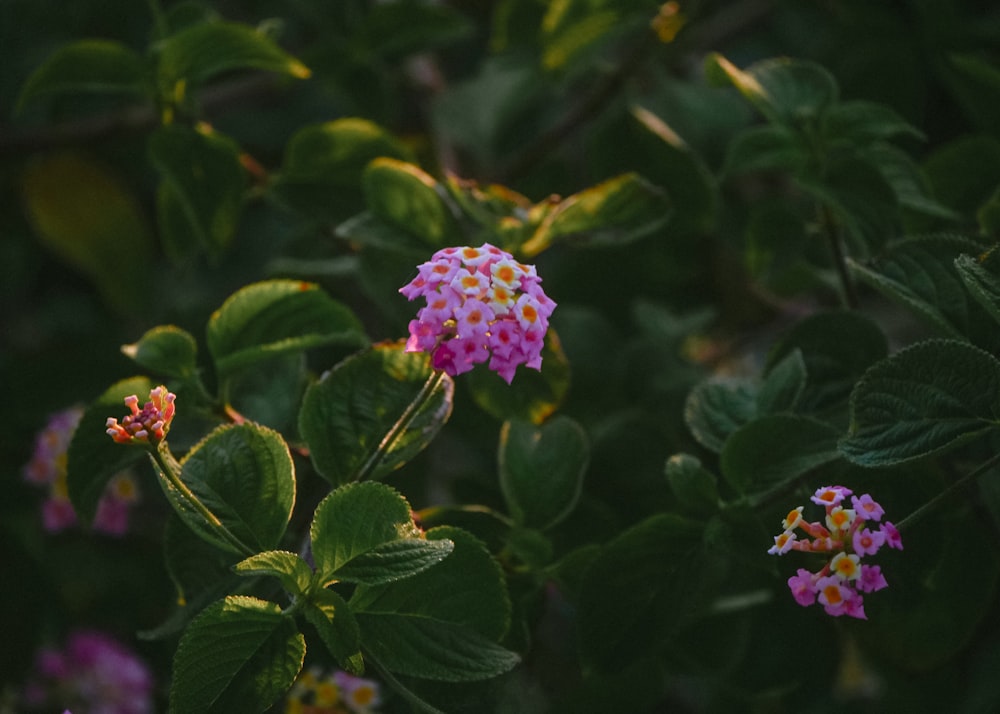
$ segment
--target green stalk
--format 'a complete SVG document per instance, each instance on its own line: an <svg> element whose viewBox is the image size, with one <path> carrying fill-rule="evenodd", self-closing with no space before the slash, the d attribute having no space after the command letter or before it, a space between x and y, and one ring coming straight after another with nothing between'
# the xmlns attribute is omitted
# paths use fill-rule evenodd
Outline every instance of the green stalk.
<svg viewBox="0 0 1000 714"><path fill-rule="evenodd" d="M843 238L842 233L828 205L820 204L820 219L823 231L826 236L830 246L831 255L840 281L843 289L843 297L848 308L857 309L860 304L859 298L853 281L849 273L843 248Z"/></svg>
<svg viewBox="0 0 1000 714"><path fill-rule="evenodd" d="M901 531L906 527L911 526L922 518L935 507L984 473L1000 464L1000 452L951 484L929 501L918 508L895 525Z"/></svg>

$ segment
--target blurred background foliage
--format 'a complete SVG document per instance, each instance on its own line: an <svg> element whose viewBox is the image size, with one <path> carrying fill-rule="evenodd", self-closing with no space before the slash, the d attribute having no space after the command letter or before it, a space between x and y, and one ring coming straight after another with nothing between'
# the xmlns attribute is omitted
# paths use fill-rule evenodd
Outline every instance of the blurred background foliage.
<svg viewBox="0 0 1000 714"><path fill-rule="evenodd" d="M700 449L684 422L684 402L693 385L710 373L757 373L776 337L802 316L841 304L841 295L825 245L814 240L817 218L781 159L758 170L734 170L734 145L760 118L732 86L706 75L706 57L716 52L738 68L782 55L816 63L829 71L842 100L867 100L888 108L915 131L902 131L892 141L919 170L909 203L877 181L863 187L884 240L910 232L963 231L996 240L1000 229L1000 10L975 0L690 0L664 4L650 0L262 1L177 2L4 0L0 8L0 302L0 459L6 496L0 505L4 574L4 683L18 681L38 640L71 620L103 625L126 634L157 625L174 594L160 565L159 511L128 540L43 535L35 524L38 495L19 477L35 435L50 412L91 399L136 368L118 349L156 324L176 324L202 340L208 315L240 286L272 276L312 279L357 311L373 341L402 337L410 309L395 293L430 251L384 227L373 235L358 228L359 214L399 215L383 204L398 182L467 197L486 217L481 225L440 217L440 245L504 236L529 250L518 229L565 198L632 172L640 179L617 186L622 205L601 204L606 233L564 221L564 235L536 258L547 292L561 305L553 320L572 373L562 410L584 424L593 444L583 500L553 538L558 552L608 540L647 516L676 506L662 474L667 456ZM731 661L729 686L765 697L764 647L782 651L781 665L813 669L819 691L865 692L866 678L807 642L835 640L827 624L782 602L769 604L769 619L789 621L777 634L736 613L720 633L670 649L681 673L671 684L679 707L703 708L699 661ZM454 418L432 447L393 481L418 508L448 500L499 505L495 455L498 420L478 407L459 383ZM212 18L257 29L279 52L267 59L214 70L194 86L156 85L170 75L163 37ZM908 668L883 670L893 706L930 711L955 693L938 685L968 671L967 712L998 699L988 672L998 656L995 644L971 655L918 662L919 682ZM113 41L124 56L160 63L158 75L111 61L121 85L114 91L30 85L29 78L62 47L86 38ZM649 710L649 689L635 683L661 676L654 665L641 659L607 679L555 687L562 711ZM871 297L866 305L895 344L923 330ZM567 655L556 633L547 633L536 668L556 682ZM381 175L365 166L377 155L421 167L422 173L388 167ZM329 348L309 356L313 371L326 369L344 352ZM509 711L530 711L531 687L525 686ZM711 651L732 635L741 653ZM150 644L147 655L166 663L170 655ZM804 703L816 712L828 708L821 695ZM984 631L996 633L995 612Z"/></svg>

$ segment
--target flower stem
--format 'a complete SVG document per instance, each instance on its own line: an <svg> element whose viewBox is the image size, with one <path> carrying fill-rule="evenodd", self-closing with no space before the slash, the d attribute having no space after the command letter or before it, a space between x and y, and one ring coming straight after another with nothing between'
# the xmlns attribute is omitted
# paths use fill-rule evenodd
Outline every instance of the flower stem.
<svg viewBox="0 0 1000 714"><path fill-rule="evenodd" d="M951 484L929 501L918 508L895 525L900 532L906 527L911 526L922 518L937 505L989 470L1000 464L1000 452Z"/></svg>
<svg viewBox="0 0 1000 714"><path fill-rule="evenodd" d="M244 556L254 555L256 551L248 546L237 536L230 531L221 521L191 490L180 478L181 467L169 449L165 441L161 441L150 453L158 471L162 476L161 483L165 490L172 490L194 511L200 516L205 525L215 532L218 539L228 545L230 549ZM168 498L178 511L176 500L168 492ZM184 514L179 512L185 521Z"/></svg>

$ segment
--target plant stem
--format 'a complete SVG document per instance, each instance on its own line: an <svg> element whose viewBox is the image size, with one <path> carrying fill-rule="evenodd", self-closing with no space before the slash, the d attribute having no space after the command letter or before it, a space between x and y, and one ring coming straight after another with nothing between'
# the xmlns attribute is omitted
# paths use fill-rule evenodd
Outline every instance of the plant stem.
<svg viewBox="0 0 1000 714"><path fill-rule="evenodd" d="M167 36L169 29L165 14L158 0L147 0L151 15L154 22L157 38L161 39Z"/></svg>
<svg viewBox="0 0 1000 714"><path fill-rule="evenodd" d="M841 231L828 205L820 204L820 218L823 231L827 238L835 267L843 289L843 295L846 305L851 309L857 309L860 304L854 283L849 273L843 248L843 240Z"/></svg>
<svg viewBox="0 0 1000 714"><path fill-rule="evenodd" d="M428 400L444 378L444 372L435 369L428 377L421 389L381 441L377 447L357 471L353 480L359 482L369 478L384 455L399 436L407 427L418 411Z"/></svg>
<svg viewBox="0 0 1000 714"><path fill-rule="evenodd" d="M221 541L225 542L238 553L247 556L252 555L257 552L245 544L241 539L231 532L211 510L202 502L180 478L181 467L170 451L165 441L161 441L155 449L151 450L151 457L158 468L168 482L169 487L174 489L194 511L198 513L206 524L215 531Z"/></svg>
<svg viewBox="0 0 1000 714"><path fill-rule="evenodd" d="M1000 464L1000 452L951 484L929 501L918 508L895 525L900 530L911 526L922 518L937 505L989 470Z"/></svg>

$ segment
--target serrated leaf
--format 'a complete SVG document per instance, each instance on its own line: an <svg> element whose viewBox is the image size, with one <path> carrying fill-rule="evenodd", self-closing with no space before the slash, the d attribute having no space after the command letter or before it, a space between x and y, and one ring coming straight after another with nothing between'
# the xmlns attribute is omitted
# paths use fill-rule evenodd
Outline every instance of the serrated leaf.
<svg viewBox="0 0 1000 714"><path fill-rule="evenodd" d="M901 206L926 215L947 220L956 221L960 219L960 215L933 198L928 182L913 159L905 152L893 146L880 143L865 149L865 156L879 169L886 181L893 189Z"/></svg>
<svg viewBox="0 0 1000 714"><path fill-rule="evenodd" d="M170 377L187 378L195 374L197 366L196 362L197 346L194 337L181 328L171 325L152 327L135 343L122 346L121 351L141 366L153 372Z"/></svg>
<svg viewBox="0 0 1000 714"><path fill-rule="evenodd" d="M271 550L258 553L243 560L233 566L233 570L239 575L248 576L268 575L277 578L288 592L297 597L303 595L308 589L312 579L313 571L305 561L297 555L287 551Z"/></svg>
<svg viewBox="0 0 1000 714"><path fill-rule="evenodd" d="M315 284L301 281L285 280L269 280L246 286L232 295L212 314L207 327L207 345L219 372L226 374L244 366L280 355L329 344L363 345L367 341L360 322L347 307L330 297Z"/></svg>
<svg viewBox="0 0 1000 714"><path fill-rule="evenodd" d="M404 231L421 239L426 246L435 248L459 242L458 225L441 195L437 182L432 177L415 165L383 156L372 161L365 170L362 177L362 185L368 208L377 217Z"/></svg>
<svg viewBox="0 0 1000 714"><path fill-rule="evenodd" d="M247 177L240 161L240 149L231 139L209 130L199 130L177 125L158 127L149 137L148 148L151 162L163 178L157 196L159 220L164 246L171 259L178 263L188 259L196 252L203 252L212 258L218 258L230 244L236 230L247 184Z"/></svg>
<svg viewBox="0 0 1000 714"><path fill-rule="evenodd" d="M827 108L835 103L839 94L835 78L820 65L811 62L786 58L763 59L742 71L719 54L711 54L706 61L706 69L710 78L719 83L728 80L762 114L772 122L790 124L797 124L818 119Z"/></svg>
<svg viewBox="0 0 1000 714"><path fill-rule="evenodd" d="M782 125L763 125L750 127L737 134L727 148L723 173L730 176L753 171L794 171L802 168L810 158L803 147L799 145L797 136Z"/></svg>
<svg viewBox="0 0 1000 714"><path fill-rule="evenodd" d="M723 476L740 493L760 492L778 484L786 482L840 458L836 443L842 432L829 424L808 417L776 414L756 419L734 431L726 442L720 456L720 465Z"/></svg>
<svg viewBox="0 0 1000 714"><path fill-rule="evenodd" d="M522 421L506 421L501 429L498 453L498 464L501 488L510 514L516 523L542 530L555 526L572 512L580 495L584 476L589 462L589 444L583 428L569 417L557 416L540 426Z"/></svg>
<svg viewBox="0 0 1000 714"><path fill-rule="evenodd" d="M449 540L455 543L455 551L438 565L403 581L377 586L358 586L350 603L361 627L363 648L371 651L375 659L388 670L417 677L446 681L472 681L496 676L512 668L518 661L518 656L496 644L509 625L510 605L502 573L481 542L469 534L456 528L440 527L426 533L429 540Z"/></svg>
<svg viewBox="0 0 1000 714"><path fill-rule="evenodd" d="M257 713L266 711L277 698L290 688L301 668L305 652L305 640L295 627L294 620L284 616L276 604L250 597L231 596L206 608L189 626L182 637L175 655L170 697L170 711L179 714L231 714L235 712Z"/></svg>
<svg viewBox="0 0 1000 714"><path fill-rule="evenodd" d="M863 146L876 141L885 140L902 135L908 135L914 138L924 139L923 133L904 119L894 110L885 104L860 100L838 102L829 107L823 116L823 129L826 137L832 141L842 140L857 146Z"/></svg>
<svg viewBox="0 0 1000 714"><path fill-rule="evenodd" d="M336 575L339 580L374 585L392 582L408 578L433 566L440 562L452 552L454 545L449 541L432 541L414 538L408 538L381 544L358 556L338 570Z"/></svg>
<svg viewBox="0 0 1000 714"><path fill-rule="evenodd" d="M757 394L757 412L762 415L794 410L804 392L807 380L807 370L801 350L795 349L769 368Z"/></svg>
<svg viewBox="0 0 1000 714"><path fill-rule="evenodd" d="M121 418L128 410L123 401L125 397L135 394L143 399L155 385L146 377L133 377L114 384L86 408L76 428L67 453L67 480L68 494L78 516L85 521L92 520L107 483L114 475L145 459L147 454L144 449L115 443L106 432L106 422L109 417Z"/></svg>
<svg viewBox="0 0 1000 714"><path fill-rule="evenodd" d="M590 563L583 576L578 599L577 631L584 663L605 671L614 671L662 645L679 627L697 617L706 600L706 591L714 579L710 574L712 562L703 556L701 525L672 514L661 514L645 520L629 529L604 546Z"/></svg>
<svg viewBox="0 0 1000 714"><path fill-rule="evenodd" d="M364 663L360 650L360 630L356 619L347 604L340 595L331 590L321 588L310 592L308 598L302 605L302 611L305 618L316 630L324 644L337 661L340 667L354 675L361 675L364 671Z"/></svg>
<svg viewBox="0 0 1000 714"><path fill-rule="evenodd" d="M535 256L557 242L571 242L575 245L626 245L649 235L663 228L672 216L672 205L665 192L635 173L628 173L613 178L564 199L551 211L529 240L521 248L521 253L527 257Z"/></svg>
<svg viewBox="0 0 1000 714"><path fill-rule="evenodd" d="M285 52L266 36L244 24L225 22L206 22L189 26L164 39L156 46L159 78L162 87L169 88L179 81L195 87L218 75L229 71L250 69L268 71L303 78L310 76L310 70L299 61Z"/></svg>
<svg viewBox="0 0 1000 714"><path fill-rule="evenodd" d="M233 536L253 551L269 550L277 545L285 531L295 499L294 466L286 443L278 433L259 425L248 423L218 427L190 450L180 464L180 479L187 487ZM158 466L157 470L166 495L179 514L192 529L204 538L223 547L234 549L232 542L220 541L219 528L213 527L169 481Z"/></svg>
<svg viewBox="0 0 1000 714"><path fill-rule="evenodd" d="M706 469L698 458L692 455L683 453L671 456L667 461L665 467L665 474L671 489L682 507L693 514L705 516L714 514L719 509L719 499L716 476Z"/></svg>
<svg viewBox="0 0 1000 714"><path fill-rule="evenodd" d="M381 573L376 566L378 548L406 539L421 540L420 533L413 522L409 504L398 492L386 485L376 482L345 484L331 492L317 507L311 526L312 552L318 581L325 585L337 579L365 582L357 577L365 574L366 565L376 577L387 576L391 579L392 567ZM358 564L352 580L350 568L355 560L365 556L372 556ZM423 562L423 552L412 552ZM405 557L406 551L396 554Z"/></svg>
<svg viewBox="0 0 1000 714"><path fill-rule="evenodd" d="M121 43L98 39L86 39L67 44L58 49L28 77L17 100L18 109L38 96L76 92L91 92L142 96L150 93L146 64L142 57Z"/></svg>
<svg viewBox="0 0 1000 714"><path fill-rule="evenodd" d="M852 393L850 427L847 435L840 443L840 451L852 462L869 467L882 467L910 461L955 448L996 428L1000 423L1000 405L996 399L1000 385L1000 361L987 352L966 343L950 340L929 340L909 347L876 364L867 371Z"/></svg>
<svg viewBox="0 0 1000 714"><path fill-rule="evenodd" d="M992 316L995 321L1000 322L1000 277L995 270L996 258L993 254L983 259L977 259L970 255L964 254L956 258L954 264L960 278L974 299ZM992 266L992 270L986 266Z"/></svg>
<svg viewBox="0 0 1000 714"><path fill-rule="evenodd" d="M540 371L527 368L519 368L511 384L507 384L499 375L487 369L475 369L467 375L467 382L475 402L483 410L501 420L518 419L540 424L558 409L566 397L570 386L571 368L555 329L550 327L546 334L542 353L542 366Z"/></svg>
<svg viewBox="0 0 1000 714"><path fill-rule="evenodd" d="M981 246L971 239L954 235L935 235L907 239L892 246L887 254L867 265L851 261L849 266L857 276L889 297L907 307L946 336L975 342L990 348L998 343L993 322L985 319L982 309L970 296L957 271L954 261L961 253L977 253Z"/></svg>
<svg viewBox="0 0 1000 714"><path fill-rule="evenodd" d="M728 436L739 427L753 419L757 413L757 386L748 380L734 379L705 381L695 386L689 394L685 403L684 418L687 426L696 440L705 447L717 453L721 451Z"/></svg>
<svg viewBox="0 0 1000 714"><path fill-rule="evenodd" d="M454 384L449 376L431 369L427 355L405 352L403 342L377 345L370 350L349 357L328 372L306 392L299 417L299 429L310 448L310 454L317 471L335 485L368 478L380 479L401 466L427 446L451 414Z"/></svg>

